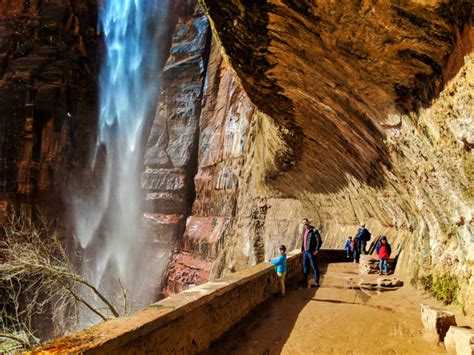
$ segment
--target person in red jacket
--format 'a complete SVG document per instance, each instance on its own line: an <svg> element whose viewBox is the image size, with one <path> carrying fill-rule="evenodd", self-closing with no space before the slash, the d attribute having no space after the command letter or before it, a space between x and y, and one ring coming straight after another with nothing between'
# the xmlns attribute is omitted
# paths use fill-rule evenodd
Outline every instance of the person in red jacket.
<svg viewBox="0 0 474 355"><path fill-rule="evenodd" d="M389 259L391 252L391 247L387 240L386 236L382 236L377 243L376 248L377 253L379 260L379 265L380 273L379 271L380 276L383 273L388 274L388 270L387 261Z"/></svg>

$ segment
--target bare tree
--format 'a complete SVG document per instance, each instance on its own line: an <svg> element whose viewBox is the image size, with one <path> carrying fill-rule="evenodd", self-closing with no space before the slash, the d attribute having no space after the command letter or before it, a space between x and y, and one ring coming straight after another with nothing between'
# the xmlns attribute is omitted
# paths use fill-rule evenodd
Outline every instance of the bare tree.
<svg viewBox="0 0 474 355"><path fill-rule="evenodd" d="M120 315L114 306L98 289L76 271L67 254L64 246L52 222L48 221L44 213L37 212L34 216L11 209L0 241L0 353L2 344L12 347L12 342L19 348L29 348L39 345L37 325L46 319L50 319L49 324L53 336L63 335L65 330L77 324L82 309L88 310L103 320ZM84 292L78 292L85 289L93 298L83 296Z"/></svg>

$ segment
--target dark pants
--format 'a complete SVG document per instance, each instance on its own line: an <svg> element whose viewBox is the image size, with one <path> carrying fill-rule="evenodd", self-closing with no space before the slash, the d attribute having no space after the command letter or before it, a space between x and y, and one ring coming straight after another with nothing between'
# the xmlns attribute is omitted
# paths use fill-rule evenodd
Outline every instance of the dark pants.
<svg viewBox="0 0 474 355"><path fill-rule="evenodd" d="M361 240L360 244L361 254L366 255L367 253L366 247L367 241L363 240Z"/></svg>
<svg viewBox="0 0 474 355"><path fill-rule="evenodd" d="M361 247L354 247L353 254L353 258L354 262L359 262L360 254L360 250L359 248Z"/></svg>
<svg viewBox="0 0 474 355"><path fill-rule="evenodd" d="M314 280L315 284L319 284L319 271L316 258L312 253L308 252L304 252L303 255L303 263L304 279L303 281L307 282L308 278L309 270L310 266L312 270L314 275Z"/></svg>

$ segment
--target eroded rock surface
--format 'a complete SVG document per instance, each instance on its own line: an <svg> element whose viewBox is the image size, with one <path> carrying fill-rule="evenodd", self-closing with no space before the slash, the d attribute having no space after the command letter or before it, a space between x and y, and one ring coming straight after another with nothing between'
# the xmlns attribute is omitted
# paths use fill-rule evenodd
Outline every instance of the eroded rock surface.
<svg viewBox="0 0 474 355"><path fill-rule="evenodd" d="M415 280L424 275L431 275L435 280L443 275L455 275L461 289L459 301L473 305L474 226L473 211L473 151L471 146L473 121L473 53L472 6L469 2L421 1L399 4L364 1L336 4L332 2L204 0L216 34L228 60L259 116L255 124L265 129L256 132L246 154L254 153L239 181L240 194L232 229L223 238L223 249L215 268L216 274L257 262L274 247L270 240L296 245L299 234L297 223L304 214L321 225L326 246L341 246L348 235L354 235L357 223L364 220L374 236L386 234L392 244L394 256L399 256L399 271L410 271ZM271 217L281 207L286 213L281 220ZM267 144L259 147L259 139Z"/></svg>
<svg viewBox="0 0 474 355"><path fill-rule="evenodd" d="M451 326L445 336L444 342L446 349L449 354L454 354L458 355L463 354L470 355L474 354L474 331L471 329L463 328L461 327Z"/></svg>
<svg viewBox="0 0 474 355"><path fill-rule="evenodd" d="M38 192L55 191L50 197L57 198L69 170L85 164L84 158L94 144L96 105L95 69L98 47L96 29L97 10L95 1L79 1L56 0L47 2L35 1L0 1L0 125L1 147L0 158L2 162L0 171L2 191L32 197Z"/></svg>
<svg viewBox="0 0 474 355"><path fill-rule="evenodd" d="M147 209L143 218L160 250L156 258L169 258L176 247L167 275L167 292L175 292L269 259L282 242L291 250L299 246L301 217L309 217L321 229L325 247L341 247L348 235L354 235L360 221L364 221L374 236L387 235L399 262L397 272L410 272L416 282L424 277L454 276L460 285L459 301L469 307L474 301L474 133L473 113L474 71L472 5L469 1L424 1L400 2L348 1L336 4L330 1L270 0L202 0L215 30L212 42L207 16L194 0L176 1L176 16L180 15L161 82L161 93L145 151L141 184L147 195ZM63 178L87 167L90 148L95 147L96 101L95 77L101 50L95 30L96 2L56 0L43 2L0 1L0 79L1 191L30 198L40 192L76 186ZM95 175L76 182L83 190L94 189Z"/></svg>
<svg viewBox="0 0 474 355"><path fill-rule="evenodd" d="M421 304L421 319L424 329L425 333L425 337L436 342L443 342L446 335L451 326L457 326L455 316L452 312L450 312L432 308L429 306Z"/></svg>

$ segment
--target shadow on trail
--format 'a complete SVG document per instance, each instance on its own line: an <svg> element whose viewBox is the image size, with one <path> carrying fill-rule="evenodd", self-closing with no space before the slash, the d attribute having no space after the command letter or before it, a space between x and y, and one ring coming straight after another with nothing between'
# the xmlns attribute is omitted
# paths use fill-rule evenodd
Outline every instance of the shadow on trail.
<svg viewBox="0 0 474 355"><path fill-rule="evenodd" d="M201 354L247 354L251 353L260 354L280 354L294 327L300 314L308 303L313 300L317 292L318 288L307 288L295 283L287 285L287 294L285 298L272 297L268 300L255 308L251 313L246 316ZM318 266L322 277L326 273L327 265L322 264ZM310 283L312 283L313 278L309 277Z"/></svg>
<svg viewBox="0 0 474 355"><path fill-rule="evenodd" d="M388 311L394 313L396 312L392 309L392 308L381 305L370 305L366 303L357 303L356 301L352 302L348 302L339 300L327 299L323 299L313 298L312 301L324 302L336 304L346 304L373 308L378 309L384 311Z"/></svg>

